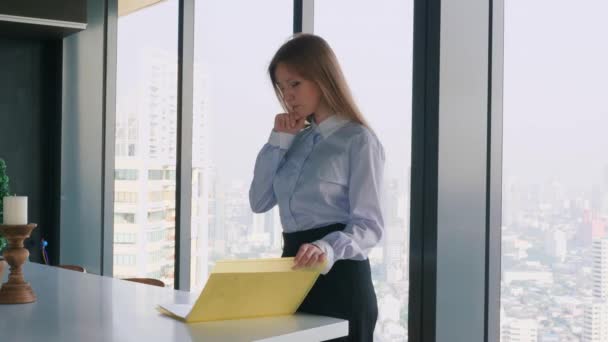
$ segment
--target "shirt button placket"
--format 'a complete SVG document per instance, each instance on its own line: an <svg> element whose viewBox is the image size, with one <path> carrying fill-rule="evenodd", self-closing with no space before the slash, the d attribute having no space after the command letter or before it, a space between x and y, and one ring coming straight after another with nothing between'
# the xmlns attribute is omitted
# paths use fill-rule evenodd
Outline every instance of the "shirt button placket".
<svg viewBox="0 0 608 342"><path fill-rule="evenodd" d="M307 149L305 157L300 160L298 164L298 169L296 177L294 177L294 180L291 184L290 194L289 199L289 210L291 218L293 225L296 229L298 228L296 220L291 207L292 201L296 186L299 182L303 169L304 165L310 156L321 136L316 130L313 130L310 139L307 139Z"/></svg>

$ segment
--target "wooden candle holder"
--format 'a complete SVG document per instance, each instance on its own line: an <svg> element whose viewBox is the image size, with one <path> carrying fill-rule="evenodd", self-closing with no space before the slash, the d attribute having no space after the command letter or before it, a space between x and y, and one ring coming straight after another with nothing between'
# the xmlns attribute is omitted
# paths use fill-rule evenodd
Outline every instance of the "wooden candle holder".
<svg viewBox="0 0 608 342"><path fill-rule="evenodd" d="M10 272L8 280L0 289L0 304L17 304L30 303L36 301L36 297L29 283L25 281L23 276L22 267L29 255L29 251L25 249L23 243L25 239L29 237L33 229L37 227L36 223L26 225L0 225L0 232L8 241L8 247L4 250L3 255L6 261L10 266Z"/></svg>

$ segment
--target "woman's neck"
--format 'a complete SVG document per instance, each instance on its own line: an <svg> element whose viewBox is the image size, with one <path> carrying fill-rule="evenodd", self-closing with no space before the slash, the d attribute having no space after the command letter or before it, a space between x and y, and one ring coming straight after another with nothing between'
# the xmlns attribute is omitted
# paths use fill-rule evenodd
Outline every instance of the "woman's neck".
<svg viewBox="0 0 608 342"><path fill-rule="evenodd" d="M329 117L334 114L330 111L328 107L323 105L320 105L314 113L314 119L316 124L318 125L322 122Z"/></svg>

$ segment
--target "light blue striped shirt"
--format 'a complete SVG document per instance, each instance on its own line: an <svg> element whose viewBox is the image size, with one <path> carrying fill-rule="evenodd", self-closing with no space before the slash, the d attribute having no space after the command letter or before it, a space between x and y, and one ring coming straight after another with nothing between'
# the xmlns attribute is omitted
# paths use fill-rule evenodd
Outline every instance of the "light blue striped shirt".
<svg viewBox="0 0 608 342"><path fill-rule="evenodd" d="M384 149L375 135L366 127L333 114L318 125L314 123L295 135L272 131L269 141L260 151L255 164L254 175L249 194L251 208L256 213L266 212L278 204L283 230L287 233L312 229L336 223L347 224L343 231L330 233L314 243L325 252L328 263L322 274L328 273L335 261L342 259L365 260L371 248L378 244L384 232L382 212L380 201L385 159Z"/></svg>

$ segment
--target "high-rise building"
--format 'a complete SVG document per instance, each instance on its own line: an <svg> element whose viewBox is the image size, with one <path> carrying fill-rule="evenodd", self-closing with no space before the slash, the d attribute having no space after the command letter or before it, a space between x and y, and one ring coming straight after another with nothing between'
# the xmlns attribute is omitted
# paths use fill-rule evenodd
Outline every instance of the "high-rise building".
<svg viewBox="0 0 608 342"><path fill-rule="evenodd" d="M586 306L584 313L583 336L582 342L608 342L608 306L605 301L597 300L594 302Z"/></svg>
<svg viewBox="0 0 608 342"><path fill-rule="evenodd" d="M549 256L553 257L555 261L560 262L564 262L567 254L567 237L565 232L561 230L556 230L550 229L546 232L545 239L545 248L546 252Z"/></svg>
<svg viewBox="0 0 608 342"><path fill-rule="evenodd" d="M194 168L192 175L191 224L191 288L201 288L208 276L209 248L208 249L211 232L210 229L216 217L214 208L216 204L213 196L209 192L211 188L209 184L208 170L204 168Z"/></svg>
<svg viewBox="0 0 608 342"><path fill-rule="evenodd" d="M501 342L538 342L538 324L535 320L531 319L523 319L507 318L505 323L502 326L501 338Z"/></svg>
<svg viewBox="0 0 608 342"><path fill-rule="evenodd" d="M274 227L274 210L270 210L265 213L264 214L265 218L264 219L264 232L272 234Z"/></svg>
<svg viewBox="0 0 608 342"><path fill-rule="evenodd" d="M595 299L604 300L608 299L608 239L594 239L592 246L592 294Z"/></svg>
<svg viewBox="0 0 608 342"><path fill-rule="evenodd" d="M269 216L267 216L267 213L262 213L260 214L253 214L253 223L247 237L249 242L256 246L266 246L270 245L270 234L266 230L266 220L272 218Z"/></svg>
<svg viewBox="0 0 608 342"><path fill-rule="evenodd" d="M271 235L271 249L277 251L282 250L283 239L282 236L283 231L282 226L280 219L279 210L277 205L271 210L269 211L267 217L267 221L272 220L271 230L269 231Z"/></svg>
<svg viewBox="0 0 608 342"><path fill-rule="evenodd" d="M175 233L175 172L177 137L177 57L159 50L145 50L139 58L141 62L134 71L138 76L133 78L136 82L127 93L131 96L121 96L117 102L116 133L114 227L114 277L150 277L160 279L170 286L174 283Z"/></svg>
<svg viewBox="0 0 608 342"><path fill-rule="evenodd" d="M592 243L592 292L593 302L587 304L584 312L583 339L584 342L608 342L608 243L608 239L600 238L602 239L594 239Z"/></svg>
<svg viewBox="0 0 608 342"><path fill-rule="evenodd" d="M579 223L577 235L577 241L581 247L586 249L590 248L593 240L599 239L603 239L606 235L606 223L605 219L601 217L596 213L589 209L583 210L582 222Z"/></svg>
<svg viewBox="0 0 608 342"><path fill-rule="evenodd" d="M220 255L224 255L225 251L224 250L226 239L226 233L224 225L226 215L224 210L225 202L223 186L218 174L214 165L211 164L208 169L209 181L209 231L210 245L209 247Z"/></svg>
<svg viewBox="0 0 608 342"><path fill-rule="evenodd" d="M594 213L598 213L602 210L603 204L602 202L603 198L601 188L598 184L594 184L591 191L591 209Z"/></svg>
<svg viewBox="0 0 608 342"><path fill-rule="evenodd" d="M385 235L383 239L383 255L384 273L386 276L386 280L390 283L398 282L404 280L406 276L407 264L406 266L405 252L407 247L406 236L406 231L404 225L397 221L396 224L386 225L385 228Z"/></svg>
<svg viewBox="0 0 608 342"><path fill-rule="evenodd" d="M408 249L408 233L404 218L405 214L403 208L409 205L406 201L404 194L404 182L397 179L392 179L385 183L382 201L383 213L385 226L384 235L382 241L383 275L388 282L393 283L402 281L406 278L407 268L405 255Z"/></svg>
<svg viewBox="0 0 608 342"><path fill-rule="evenodd" d="M266 213L263 213L259 214L253 214L253 222L250 234L255 235L262 235L265 233L266 229L266 223L265 225L266 217Z"/></svg>

